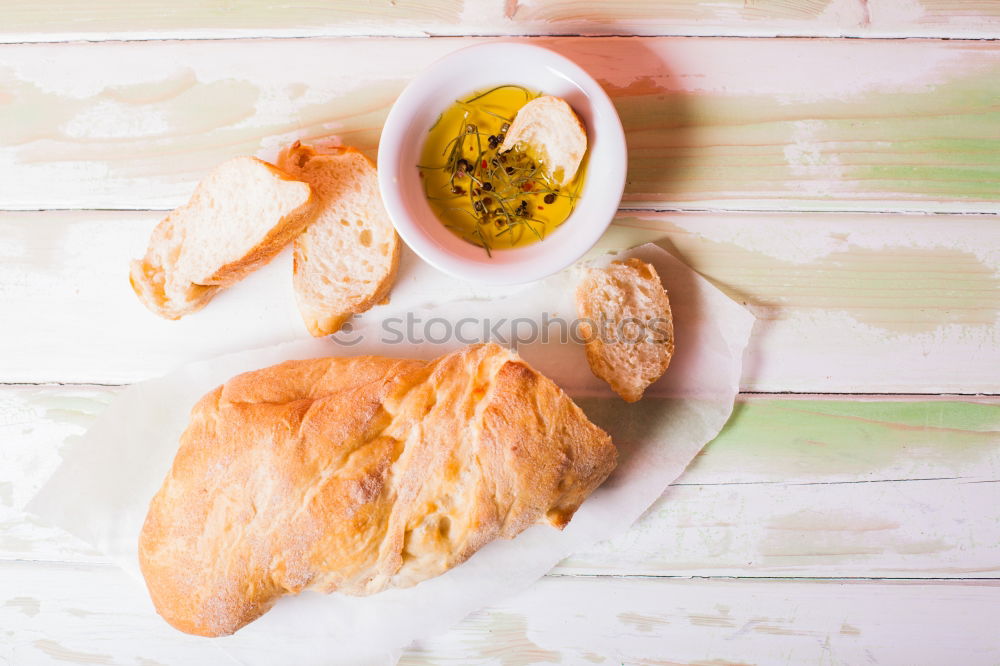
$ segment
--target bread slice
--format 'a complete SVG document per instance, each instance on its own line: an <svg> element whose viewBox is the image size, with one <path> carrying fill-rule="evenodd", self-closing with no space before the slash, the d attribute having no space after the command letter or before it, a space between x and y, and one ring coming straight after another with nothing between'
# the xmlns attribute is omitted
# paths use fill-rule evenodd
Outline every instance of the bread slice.
<svg viewBox="0 0 1000 666"><path fill-rule="evenodd" d="M310 184L320 198L320 209L316 219L294 243L293 284L300 312L311 334L317 337L334 333L353 315L388 301L388 294L395 277L399 259L400 241L384 208L379 190L375 166L359 151L353 148L335 148L322 152L297 142L284 151L279 159L279 166L294 176Z"/></svg>
<svg viewBox="0 0 1000 666"><path fill-rule="evenodd" d="M575 177L587 148L587 138L584 126L569 104L563 99L552 96L541 96L529 102L519 109L500 147L502 153L523 143L536 154L546 172L560 185L567 185Z"/></svg>
<svg viewBox="0 0 1000 666"><path fill-rule="evenodd" d="M145 257L131 262L130 281L140 300L153 312L168 319L176 319L202 308L220 290L236 282L267 262L304 229L312 217L316 200L307 184L295 180L272 165L252 157L237 157L218 166L197 187L189 202L171 212L153 230Z"/></svg>
<svg viewBox="0 0 1000 666"><path fill-rule="evenodd" d="M627 402L635 402L641 398L645 389L665 372L669 365L674 349L674 335L671 311L667 295L654 268L649 264L636 258L630 258L622 262L614 262L604 269L590 269L577 288L576 295L578 314L585 322L581 329L586 342L587 359L593 373L605 381Z"/></svg>

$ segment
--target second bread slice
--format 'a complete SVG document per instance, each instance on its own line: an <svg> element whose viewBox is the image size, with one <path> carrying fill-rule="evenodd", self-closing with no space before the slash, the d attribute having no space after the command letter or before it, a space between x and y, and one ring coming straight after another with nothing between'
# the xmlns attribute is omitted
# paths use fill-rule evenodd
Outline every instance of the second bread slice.
<svg viewBox="0 0 1000 666"><path fill-rule="evenodd" d="M317 337L334 333L352 316L388 300L388 294L395 277L399 256L399 240L382 203L374 165L360 152L353 148L337 148L321 154L313 148L296 142L282 153L278 165L294 177L309 183L320 199L320 210L315 220L294 242L293 283L300 312L310 333Z"/></svg>

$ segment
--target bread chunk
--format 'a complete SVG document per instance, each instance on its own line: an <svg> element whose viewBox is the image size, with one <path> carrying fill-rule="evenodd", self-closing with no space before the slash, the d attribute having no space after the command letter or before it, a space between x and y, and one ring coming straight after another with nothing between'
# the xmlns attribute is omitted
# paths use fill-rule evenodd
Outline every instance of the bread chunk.
<svg viewBox="0 0 1000 666"><path fill-rule="evenodd" d="M564 187L573 180L579 168L587 148L587 136L583 124L568 103L563 99L552 96L541 96L527 103L519 109L500 147L500 152L505 152L521 144L537 155L543 167L553 180Z"/></svg>
<svg viewBox="0 0 1000 666"><path fill-rule="evenodd" d="M655 270L651 265L636 258L630 258L623 262L613 262L607 268L590 268L576 290L578 316L592 323L583 325L587 359L593 373L608 383L628 403L638 401L647 387L662 376L668 367L674 350L674 337L672 317L668 297Z"/></svg>

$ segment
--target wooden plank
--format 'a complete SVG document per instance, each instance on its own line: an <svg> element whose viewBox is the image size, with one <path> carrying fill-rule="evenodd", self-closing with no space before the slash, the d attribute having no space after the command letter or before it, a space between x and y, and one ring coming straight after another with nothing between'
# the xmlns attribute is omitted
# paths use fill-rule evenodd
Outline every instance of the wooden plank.
<svg viewBox="0 0 1000 666"><path fill-rule="evenodd" d="M1000 647L995 639L995 609L1000 600L1000 586L994 581L915 582L696 580L547 577L522 593L473 614L448 632L413 644L402 656L401 666L455 664L618 663L641 664L712 663L941 663L988 664L1000 660ZM160 664L164 666L225 662L212 642L178 633L153 614L142 588L113 567L24 563L0 563L0 659L12 664Z"/></svg>
<svg viewBox="0 0 1000 666"><path fill-rule="evenodd" d="M1000 309L1000 234L992 217L795 214L697 215L620 215L604 243L628 246L636 240L655 240L753 312L758 319L744 363L742 387L746 391L997 393L1000 385Z"/></svg>
<svg viewBox="0 0 1000 666"><path fill-rule="evenodd" d="M980 482L950 479L802 485L775 483L720 486L685 485L671 488L628 533L569 557L554 570L561 573L700 576L877 577L1000 577L1000 556L996 552L1000 516L994 508L1000 499L999 478Z"/></svg>
<svg viewBox="0 0 1000 666"><path fill-rule="evenodd" d="M944 577L961 576L1000 577L1000 555L994 547L1000 535L1000 410L997 403L776 400L772 398L741 402L724 431L628 533L566 559L557 572L701 576L728 575ZM654 403L639 403L634 424L654 423L660 408ZM581 403L598 422L622 416L594 412L592 403Z"/></svg>
<svg viewBox="0 0 1000 666"><path fill-rule="evenodd" d="M631 0L612 3L574 0L446 0L442 2L415 0L310 3L299 1L250 0L234 4L189 1L132 3L125 9L109 0L84 4L59 0L46 0L34 3L21 3L5 8L4 22L0 27L0 42L225 37L281 37L375 35L523 35L586 34L792 36L919 37L995 37L1000 27L1000 12L994 3L963 0L837 0L791 3L774 0Z"/></svg>
<svg viewBox="0 0 1000 666"><path fill-rule="evenodd" d="M850 396L810 396L788 397L769 395L740 395L729 422L715 440L699 454L675 485L682 487L750 485L812 485L886 483L932 479L979 483L1000 477L1000 397L969 399L940 398L923 396L884 396L861 398ZM599 402L579 400L597 422L614 417L594 410ZM633 407L655 420L659 405L641 402Z"/></svg>
<svg viewBox="0 0 1000 666"><path fill-rule="evenodd" d="M1000 513L1000 398L969 401L910 399L863 401L818 398L791 400L744 395L725 429L635 527L620 537L569 558L556 571L564 573L612 573L617 575L896 576L914 577L1000 576L1000 560L995 547ZM7 387L0 390L0 466L24 472L0 484L0 553L2 558L103 563L104 557L60 531L38 524L18 510L57 466L62 440L82 433L119 389L111 387ZM653 423L663 409L655 400L633 406L635 423ZM579 401L597 423L622 415L601 413L598 401ZM617 444L630 447L629 434Z"/></svg>
<svg viewBox="0 0 1000 666"><path fill-rule="evenodd" d="M239 3L183 1L175 3L155 2L134 3L124 8L112 2L98 2L87 5L59 0L48 0L35 6L15 5L5 8L0 40L9 42L32 41L186 38L230 37L297 37L323 35L364 35L409 36L475 34L482 33L482 22L496 14L502 2L489 0L468 3L458 0L369 0L365 2L336 2L314 3L296 1L280 3L269 0L245 0Z"/></svg>
<svg viewBox="0 0 1000 666"><path fill-rule="evenodd" d="M38 491L60 462L60 450L66 439L83 434L96 417L113 398L120 387L57 386L31 387L2 386L0 390L0 560L31 559L59 560L102 563L107 561L99 552L62 530L42 523L34 516L19 510Z"/></svg>
<svg viewBox="0 0 1000 666"><path fill-rule="evenodd" d="M234 664L207 641L175 631L163 622L154 612L144 589L120 570L110 566L43 564L28 562L0 562L0 663L13 665L72 664L140 664L144 666L183 664Z"/></svg>
<svg viewBox="0 0 1000 666"><path fill-rule="evenodd" d="M638 0L610 3L593 0L561 0L541 2L537 0L516 0L508 5L507 15L521 27L532 33L679 35L913 37L995 37L1000 29L1000 8L996 4L958 0L841 0L790 3L779 0L726 0L716 1L672 0Z"/></svg>
<svg viewBox="0 0 1000 666"><path fill-rule="evenodd" d="M546 578L521 595L473 615L447 634L415 645L401 659L400 666L451 664L494 664L502 657L503 663L710 664L785 663L874 664L996 663L1000 651L991 622L1000 596L996 583L945 584L868 582L706 581Z"/></svg>
<svg viewBox="0 0 1000 666"><path fill-rule="evenodd" d="M623 248L655 240L751 309L759 319L744 362L744 391L1000 393L1000 277L1000 226L989 216L813 214L629 214L620 215L598 248ZM139 303L127 283L127 260L141 255L159 213L99 212L0 213L0 281L8 326L0 328L0 345L19 352L0 357L0 381L124 383L157 376L186 361L306 336L291 293L288 264L275 263L226 292L201 311L176 323L153 317ZM454 281L425 286L419 302L456 297ZM399 282L407 289L415 289L411 256L407 253ZM461 285L462 295L476 296L475 287ZM384 317L378 309L365 316Z"/></svg>
<svg viewBox="0 0 1000 666"><path fill-rule="evenodd" d="M629 137L630 159L624 206L661 209L832 210L995 212L1000 198L1000 47L996 42L893 40L788 40L567 38L529 39L568 55L596 75L614 98ZM194 185L209 169L230 156L270 149L294 138L336 137L374 154L386 111L406 82L440 56L481 39L314 39L27 45L0 46L0 208L172 208L187 199Z"/></svg>

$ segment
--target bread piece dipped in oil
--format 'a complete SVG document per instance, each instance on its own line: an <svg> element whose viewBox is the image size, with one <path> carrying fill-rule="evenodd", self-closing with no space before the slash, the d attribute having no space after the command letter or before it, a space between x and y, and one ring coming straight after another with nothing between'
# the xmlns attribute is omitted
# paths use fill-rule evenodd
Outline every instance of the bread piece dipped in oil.
<svg viewBox="0 0 1000 666"><path fill-rule="evenodd" d="M496 538L512 538L537 522L563 528L586 498L614 469L617 451L608 437L553 382L495 343L468 347L429 362L376 357L328 358L289 362L237 376L206 395L194 408L169 475L151 503L140 539L138 559L154 604L165 620L182 631L207 636L228 635L266 612L280 596L310 590L366 595L391 587L408 587L449 570Z"/></svg>
<svg viewBox="0 0 1000 666"><path fill-rule="evenodd" d="M636 258L630 258L623 262L612 262L607 268L590 268L576 290L578 316L590 323L583 328L587 359L593 373L608 383L628 403L638 401L648 386L662 376L667 369L674 351L674 337L672 317L668 297L653 266Z"/></svg>
<svg viewBox="0 0 1000 666"><path fill-rule="evenodd" d="M400 242L382 203L375 166L359 151L353 148L334 148L321 153L311 147L296 142L282 153L278 163L282 169L311 185L320 199L318 216L294 242L293 284L300 313L311 334L317 337L335 333L351 315L366 311L377 304L387 302L389 291L394 281L399 260Z"/></svg>
<svg viewBox="0 0 1000 666"><path fill-rule="evenodd" d="M269 261L313 219L315 199L310 187L267 163L252 157L237 157L218 166L197 187L189 202L171 212L154 228L144 258L130 263L130 283L142 303L154 313L168 319L176 319L204 307L218 291L233 284Z"/></svg>
<svg viewBox="0 0 1000 666"><path fill-rule="evenodd" d="M500 147L501 152L505 152L519 145L526 147L537 156L546 172L561 186L569 184L574 178L579 168L587 148L586 130L577 115L565 100L552 96L542 96L529 101L519 109Z"/></svg>

